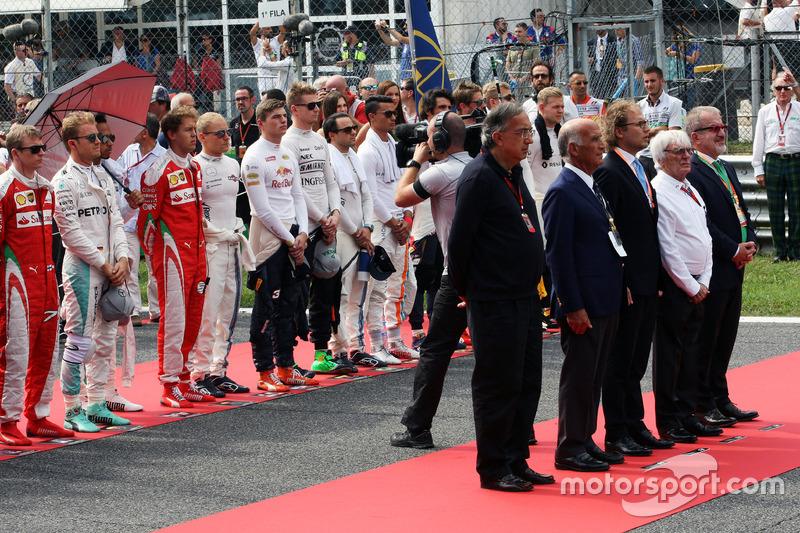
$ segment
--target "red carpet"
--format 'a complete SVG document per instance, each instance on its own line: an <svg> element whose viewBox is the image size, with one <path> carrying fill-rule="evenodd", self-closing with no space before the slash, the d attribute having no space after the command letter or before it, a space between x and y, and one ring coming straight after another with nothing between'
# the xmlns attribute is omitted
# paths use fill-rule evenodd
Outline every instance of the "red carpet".
<svg viewBox="0 0 800 533"><path fill-rule="evenodd" d="M181 411L160 406L161 386L157 376L157 360L136 365L133 387L127 389L119 388L125 398L144 406L143 412L117 413L131 421L131 425L104 428L98 433L81 433L70 439L33 439L33 446L13 447L0 444L0 461L97 439L202 415L223 410L275 399L286 395L303 393L326 387L382 375L388 372L402 371L416 366L416 361L379 369L366 369L359 366L359 372L352 376L319 376L320 387L293 387L290 393L267 393L256 388L257 376L253 364L249 342L234 345L229 356L228 375L238 382L249 387L252 391L247 394L230 394L215 403L196 403L192 409ZM311 343L301 341L295 351L295 361L304 368L310 368L313 361L314 351ZM56 423L63 423L65 410L60 388L60 381L56 381L50 419ZM410 329L406 323L403 329L406 344L411 345ZM24 433L26 422L24 416L17 427ZM467 350L455 352L453 358L471 353ZM117 370L117 379L120 383L121 368ZM153 327L152 334L156 335Z"/></svg>
<svg viewBox="0 0 800 533"><path fill-rule="evenodd" d="M531 468L556 475L556 484L537 488L532 493L512 494L481 490L475 470L475 443L471 443L383 467L168 528L164 531L195 531L215 528L219 523L237 524L238 529L261 530L266 516L306 516L312 509L319 510L311 502L335 501L343 494L383 494L384 505L357 505L357 519L350 514L329 514L323 520L324 531L472 531L523 530L568 531L613 531L628 530L742 487L775 475L800 467L800 416L793 403L784 400L796 396L796 377L800 372L800 351L732 370L727 376L741 406L760 410L761 418L726 429L721 437L700 439L697 444L680 444L671 450L658 450L648 458L626 458L626 464L612 467L609 472L592 475L553 470L553 457L557 425L554 419L536 425L538 445L532 448ZM562 481L566 478L587 482L585 495L562 495ZM318 520L293 521L292 531L319 531L321 526ZM652 393L645 395L647 412L652 414ZM638 483L641 495L631 492ZM598 438L604 433L600 419Z"/></svg>

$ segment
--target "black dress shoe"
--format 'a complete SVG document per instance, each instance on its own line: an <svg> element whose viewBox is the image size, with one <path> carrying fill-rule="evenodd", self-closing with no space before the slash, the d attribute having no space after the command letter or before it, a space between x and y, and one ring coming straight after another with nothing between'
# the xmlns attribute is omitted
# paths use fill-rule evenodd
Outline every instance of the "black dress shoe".
<svg viewBox="0 0 800 533"><path fill-rule="evenodd" d="M515 473L516 476L524 480L529 482L534 485L542 485L551 484L555 483L555 478L551 475L541 474L536 472L529 468L527 468L524 472Z"/></svg>
<svg viewBox="0 0 800 533"><path fill-rule="evenodd" d="M689 432L699 437L711 437L720 435L723 433L722 429L709 426L703 424L693 417L691 417L684 420L683 423L684 428Z"/></svg>
<svg viewBox="0 0 800 533"><path fill-rule="evenodd" d="M609 452L601 450L594 442L590 442L585 445L587 453L595 459L613 465L625 463L623 455L614 451Z"/></svg>
<svg viewBox="0 0 800 533"><path fill-rule="evenodd" d="M536 445L538 442L535 435L535 431L532 426L528 442L528 445L531 446Z"/></svg>
<svg viewBox="0 0 800 533"><path fill-rule="evenodd" d="M577 455L563 459L556 459L555 464L556 469L561 470L570 470L582 472L594 472L605 471L609 469L609 463L598 460L593 457L586 452L584 452Z"/></svg>
<svg viewBox="0 0 800 533"><path fill-rule="evenodd" d="M631 434L631 438L638 444L645 447L653 449L667 449L673 447L675 443L671 440L660 439L655 437L651 432L651 431L645 428L639 432L635 432Z"/></svg>
<svg viewBox="0 0 800 533"><path fill-rule="evenodd" d="M406 447L420 449L425 449L434 447L432 436L429 430L425 430L419 433L413 434L408 430L407 431L394 433L390 438L390 445L396 447Z"/></svg>
<svg viewBox="0 0 800 533"><path fill-rule="evenodd" d="M528 492L533 490L533 484L513 474L510 474L494 480L481 481L481 488L485 489L509 492Z"/></svg>
<svg viewBox="0 0 800 533"><path fill-rule="evenodd" d="M682 428L672 428L660 433L660 436L665 439L679 443L693 443L697 441L697 436Z"/></svg>
<svg viewBox="0 0 800 533"><path fill-rule="evenodd" d="M652 455L652 449L638 444L630 436L625 436L620 439L605 442L605 446L606 452L617 452L623 455L632 456L647 456Z"/></svg>
<svg viewBox="0 0 800 533"><path fill-rule="evenodd" d="M759 413L756 411L742 411L736 406L732 403L728 403L728 404L718 409L723 415L734 418L740 422L753 420L759 416Z"/></svg>
<svg viewBox="0 0 800 533"><path fill-rule="evenodd" d="M722 428L732 426L738 422L736 418L723 415L719 410L715 408L703 413L698 413L695 415L700 422L708 426Z"/></svg>

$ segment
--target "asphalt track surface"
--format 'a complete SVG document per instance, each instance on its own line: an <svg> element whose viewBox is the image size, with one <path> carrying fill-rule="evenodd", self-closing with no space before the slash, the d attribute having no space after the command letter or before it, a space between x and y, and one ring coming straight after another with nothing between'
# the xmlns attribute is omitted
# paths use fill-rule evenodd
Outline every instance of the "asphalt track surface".
<svg viewBox="0 0 800 533"><path fill-rule="evenodd" d="M409 399L414 371L398 372L185 420L0 462L0 531L16 532L109 531L141 532L159 529L428 453L424 451L393 448L388 445L389 434L402 428L398 420ZM726 495L639 528L646 532L700 531L800 531L800 468L781 475L785 485L784 495ZM468 356L452 360L433 434L437 450L474 441L469 382L474 359ZM356 520L359 506L383 506L387 512L414 512L402 506L402 494L342 494L338 501L309 503L307 517L264 517L264 531L291 530L292 520L319 520L320 531L347 530L346 521ZM800 350L800 323L744 323L741 327L731 366L743 365ZM562 357L558 337L544 340L544 380L537 421L557 417L557 387ZM137 328L138 362L155 359L155 324ZM246 342L249 316L241 316L235 342ZM238 530L235 524L219 523L218 530ZM532 447L532 454L553 452ZM758 409L759 405L741 405L746 409ZM602 442L602 427L594 440ZM420 529L425 532L424 517L420 517ZM642 385L649 391L649 374ZM245 382L255 382L255 371Z"/></svg>

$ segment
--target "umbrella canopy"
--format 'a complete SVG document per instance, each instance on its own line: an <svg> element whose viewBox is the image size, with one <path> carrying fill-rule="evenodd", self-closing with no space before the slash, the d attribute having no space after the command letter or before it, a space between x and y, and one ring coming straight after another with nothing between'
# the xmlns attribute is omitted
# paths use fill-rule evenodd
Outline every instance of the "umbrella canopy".
<svg viewBox="0 0 800 533"><path fill-rule="evenodd" d="M116 159L144 127L156 76L124 62L111 65L105 65L90 70L74 80L47 93L32 112L26 118L23 124L36 126L42 133L44 142L47 146L43 167L40 171L41 175L49 179L65 164L69 156L61 137L61 126L63 119L73 111L86 111L105 114L110 128L116 139L111 157Z"/></svg>

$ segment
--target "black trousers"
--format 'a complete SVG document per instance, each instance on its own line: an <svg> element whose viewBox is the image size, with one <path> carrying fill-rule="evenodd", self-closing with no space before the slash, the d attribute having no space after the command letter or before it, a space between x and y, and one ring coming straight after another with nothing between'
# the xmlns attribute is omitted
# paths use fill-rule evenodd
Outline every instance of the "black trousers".
<svg viewBox="0 0 800 533"><path fill-rule="evenodd" d="M704 313L704 302L697 304L689 302L687 294L674 283L669 276L665 276L663 295L659 300L655 333L653 375L656 418L657 429L662 433L669 429L682 426L682 421L694 414L697 401L698 336Z"/></svg>
<svg viewBox="0 0 800 533"><path fill-rule="evenodd" d="M430 320L433 309L433 303L440 285L444 262L443 252L436 234L431 234L415 242L415 250L412 254L412 258L419 257L419 262L415 267L415 273L417 288L414 304L408 318L412 329L422 329L424 320L425 302L424 294L427 293L428 297L427 308Z"/></svg>
<svg viewBox="0 0 800 533"><path fill-rule="evenodd" d="M555 456L556 460L566 459L586 451L586 444L591 441L597 427L597 418L606 363L615 339L619 320L618 313L603 317L590 317L592 328L580 335L573 332L565 318L558 319L561 329L561 346L565 356L560 378L558 398L559 411L558 432L558 440Z"/></svg>
<svg viewBox="0 0 800 533"><path fill-rule="evenodd" d="M737 285L734 289L710 292L704 302L705 314L699 337L698 370L698 389L697 412L703 412L724 406L731 402L726 377L728 367L737 336L742 302L742 285Z"/></svg>
<svg viewBox="0 0 800 533"><path fill-rule="evenodd" d="M477 445L477 471L482 480L490 480L512 473L518 473L526 469L529 455L528 439L537 408L541 390L542 359L541 309L537 296L510 300L477 301L467 300L467 317L474 350L475 366L472 378L472 393Z"/></svg>
<svg viewBox="0 0 800 533"><path fill-rule="evenodd" d="M434 312L429 324L428 332L420 348L420 359L415 371L412 402L405 410L401 422L413 434L430 429L440 401L445 377L452 355L456 348L461 334L467 326L467 316L466 309L457 307L461 301L451 284L448 276L444 274L434 302Z"/></svg>
<svg viewBox="0 0 800 533"><path fill-rule="evenodd" d="M602 390L602 401L605 420L606 440L617 440L629 434L638 432L646 428L643 422L644 414L641 387L641 381L647 369L655 326L658 295L654 293L649 295L632 295L633 304L622 308L619 314L619 324L616 338L608 359Z"/></svg>

